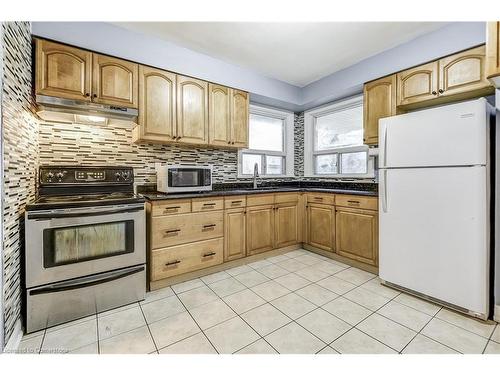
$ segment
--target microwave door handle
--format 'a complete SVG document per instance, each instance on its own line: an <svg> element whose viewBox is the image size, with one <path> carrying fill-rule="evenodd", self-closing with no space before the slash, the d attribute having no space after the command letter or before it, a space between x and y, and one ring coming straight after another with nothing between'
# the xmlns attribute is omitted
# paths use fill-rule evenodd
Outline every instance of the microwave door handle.
<svg viewBox="0 0 500 375"><path fill-rule="evenodd" d="M59 283L49 286L29 291L30 295L34 295L54 293L89 287L120 279L143 271L145 270L145 266L139 266L134 268L130 269L121 270L110 273L104 275L100 274L85 278L83 281L79 280L73 280Z"/></svg>
<svg viewBox="0 0 500 375"><path fill-rule="evenodd" d="M43 213L32 212L28 213L28 219L52 219L61 218L82 217L95 216L115 214L124 213L131 213L144 210L143 206L133 207L126 207L118 209L100 211L80 212L61 212L53 213L41 212Z"/></svg>

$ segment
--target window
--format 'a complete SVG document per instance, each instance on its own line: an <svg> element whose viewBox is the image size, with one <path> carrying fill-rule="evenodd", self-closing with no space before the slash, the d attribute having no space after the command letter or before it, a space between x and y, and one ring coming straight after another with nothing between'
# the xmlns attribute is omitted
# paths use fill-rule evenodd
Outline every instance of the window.
<svg viewBox="0 0 500 375"><path fill-rule="evenodd" d="M249 132L249 148L244 150L240 150L239 155L238 171L239 177L248 177L253 176L255 163L258 167L259 176L264 177L293 176L294 172L293 157L294 144L293 125L293 113L252 105L250 107Z"/></svg>
<svg viewBox="0 0 500 375"><path fill-rule="evenodd" d="M306 177L323 177L374 178L374 159L368 155L368 147L363 144L363 106L362 97L354 97L322 108L310 110L304 114L305 127L304 142L304 165Z"/></svg>

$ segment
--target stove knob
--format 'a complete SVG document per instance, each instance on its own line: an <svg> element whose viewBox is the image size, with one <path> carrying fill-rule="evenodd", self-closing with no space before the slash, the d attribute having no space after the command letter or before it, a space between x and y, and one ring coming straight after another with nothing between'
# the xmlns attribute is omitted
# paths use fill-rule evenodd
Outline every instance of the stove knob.
<svg viewBox="0 0 500 375"><path fill-rule="evenodd" d="M55 175L51 172L48 172L47 175L47 177L49 180L53 178L54 176Z"/></svg>
<svg viewBox="0 0 500 375"><path fill-rule="evenodd" d="M129 178L129 172L123 171L121 175L125 181L126 180Z"/></svg>
<svg viewBox="0 0 500 375"><path fill-rule="evenodd" d="M117 182L119 180L121 176L120 172L116 172L115 174Z"/></svg>
<svg viewBox="0 0 500 375"><path fill-rule="evenodd" d="M64 176L65 175L61 172L60 172L56 174L56 176L59 180L60 182Z"/></svg>

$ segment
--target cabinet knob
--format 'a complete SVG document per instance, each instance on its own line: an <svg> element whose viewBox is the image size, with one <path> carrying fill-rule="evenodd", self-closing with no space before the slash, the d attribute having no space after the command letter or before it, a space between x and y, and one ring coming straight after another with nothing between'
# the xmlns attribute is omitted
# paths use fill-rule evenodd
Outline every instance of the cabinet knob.
<svg viewBox="0 0 500 375"><path fill-rule="evenodd" d="M437 95L437 92L436 91L432 91L433 96L434 95Z"/></svg>
<svg viewBox="0 0 500 375"><path fill-rule="evenodd" d="M97 94L93 94L93 97L96 98L97 98Z"/></svg>
<svg viewBox="0 0 500 375"><path fill-rule="evenodd" d="M90 95L90 93L85 93L85 97L89 97Z"/></svg>
<svg viewBox="0 0 500 375"><path fill-rule="evenodd" d="M444 93L444 90L442 89L437 90L440 92L438 93Z"/></svg>

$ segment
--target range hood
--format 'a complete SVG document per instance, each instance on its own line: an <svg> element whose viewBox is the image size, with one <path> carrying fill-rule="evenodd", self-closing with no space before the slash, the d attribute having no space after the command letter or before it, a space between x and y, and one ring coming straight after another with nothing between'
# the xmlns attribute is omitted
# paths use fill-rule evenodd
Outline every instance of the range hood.
<svg viewBox="0 0 500 375"><path fill-rule="evenodd" d="M53 115L62 113L72 115L87 116L97 116L107 118L123 120L135 122L138 114L138 110L134 108L121 107L109 105L98 104L94 103L48 96L42 95L36 95L37 111L36 111L39 117L45 120L52 120L56 117Z"/></svg>

